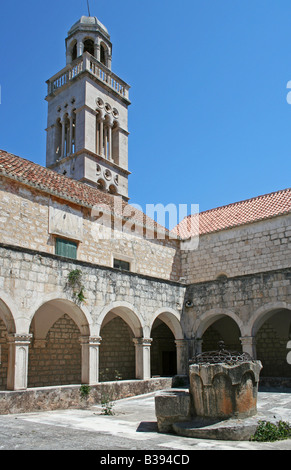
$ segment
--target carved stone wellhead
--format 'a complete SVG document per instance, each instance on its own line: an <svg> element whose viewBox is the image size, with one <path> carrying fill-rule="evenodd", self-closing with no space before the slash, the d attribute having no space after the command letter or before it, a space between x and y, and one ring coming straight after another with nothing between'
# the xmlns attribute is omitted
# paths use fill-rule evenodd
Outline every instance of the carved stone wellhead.
<svg viewBox="0 0 291 470"><path fill-rule="evenodd" d="M226 419L232 417L236 417L241 418L255 415L257 412L257 398L259 377L262 366L261 362L253 360L248 354L230 351L225 349L223 342L220 342L218 351L202 353L198 355L190 361L189 371L190 381L190 392L193 402L193 413L198 416Z"/></svg>

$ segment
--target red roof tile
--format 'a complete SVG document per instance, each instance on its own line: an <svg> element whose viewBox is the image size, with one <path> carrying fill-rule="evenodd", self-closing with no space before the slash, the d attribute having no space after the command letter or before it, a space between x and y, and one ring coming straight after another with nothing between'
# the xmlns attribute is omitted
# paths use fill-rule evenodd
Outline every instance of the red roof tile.
<svg viewBox="0 0 291 470"><path fill-rule="evenodd" d="M209 210L185 218L172 230L179 236L184 239L197 234L201 235L231 228L245 224L251 223L277 216L289 213L291 212L291 188L282 190L242 201L219 207Z"/></svg>
<svg viewBox="0 0 291 470"><path fill-rule="evenodd" d="M1 150L0 151L0 175L16 180L22 183L80 205L91 208L98 204L104 204L113 212L119 211L125 220L124 214L129 213L128 208L132 208L129 204L122 200L122 204L116 206L115 201L121 199L78 181L69 178L54 171L27 160ZM289 213L291 212L291 188L279 191L209 210L193 216L188 216L172 230L172 234L185 239L193 235L210 233L254 222ZM134 213L130 220L140 225L161 230L167 230L137 209L133 207Z"/></svg>
<svg viewBox="0 0 291 470"><path fill-rule="evenodd" d="M29 186L82 206L92 208L97 205L106 205L106 208L117 216L122 216L124 222L130 219L130 223L134 223L152 230L154 229L168 233L168 230L158 224L152 219L136 208L127 203L119 197L111 195L86 184L69 178L54 171L32 162L4 151L0 149L0 174L6 177L20 182Z"/></svg>

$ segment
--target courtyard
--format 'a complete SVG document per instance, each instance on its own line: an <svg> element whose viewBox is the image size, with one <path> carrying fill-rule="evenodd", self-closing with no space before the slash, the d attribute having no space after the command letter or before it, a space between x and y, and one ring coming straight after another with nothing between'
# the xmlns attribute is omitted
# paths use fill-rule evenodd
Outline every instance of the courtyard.
<svg viewBox="0 0 291 470"><path fill-rule="evenodd" d="M118 456L118 451L124 458L127 454L136 459L128 461L128 466L143 462L145 455L163 455L186 455L191 456L194 450L291 450L291 440L278 441L271 443L264 443L244 441L223 441L192 439L168 434L162 434L157 432L154 402L155 392L153 393L115 401L113 409L114 415L104 415L101 406L94 406L87 410L62 410L0 416L1 435L0 440L0 450L95 450L100 451L100 459L104 456L108 459L112 452L112 458ZM258 398L258 413L266 411L271 412L276 418L291 422L291 392L286 390L282 392L260 391Z"/></svg>

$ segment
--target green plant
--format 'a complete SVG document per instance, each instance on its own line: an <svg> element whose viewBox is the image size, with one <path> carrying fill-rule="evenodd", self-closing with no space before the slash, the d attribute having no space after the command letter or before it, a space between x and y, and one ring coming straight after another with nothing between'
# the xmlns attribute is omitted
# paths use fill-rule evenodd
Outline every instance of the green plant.
<svg viewBox="0 0 291 470"><path fill-rule="evenodd" d="M265 442L271 442L291 438L291 427L290 423L286 422L280 420L280 421L276 423L272 423L268 421L259 421L255 434L251 437L250 441Z"/></svg>
<svg viewBox="0 0 291 470"><path fill-rule="evenodd" d="M100 371L100 381L102 382L115 381L122 380L122 376L120 372L117 370L114 371L114 375L109 368L106 368Z"/></svg>
<svg viewBox="0 0 291 470"><path fill-rule="evenodd" d="M73 287L77 284L75 283L79 283L81 278L82 274L81 270L77 269L73 270L68 274L68 280L69 284Z"/></svg>
<svg viewBox="0 0 291 470"><path fill-rule="evenodd" d="M107 393L103 392L101 396L101 400L102 414L107 415L114 415L113 408L115 404L112 400L112 394Z"/></svg>
<svg viewBox="0 0 291 470"><path fill-rule="evenodd" d="M82 399L84 399L88 398L88 397L90 393L90 386L88 385L81 385L80 390L80 395Z"/></svg>
<svg viewBox="0 0 291 470"><path fill-rule="evenodd" d="M68 275L67 287L68 287L72 290L72 294L73 298L78 302L76 303L81 303L85 302L86 299L85 294L85 288L82 284L82 274L81 270L77 269L71 271Z"/></svg>

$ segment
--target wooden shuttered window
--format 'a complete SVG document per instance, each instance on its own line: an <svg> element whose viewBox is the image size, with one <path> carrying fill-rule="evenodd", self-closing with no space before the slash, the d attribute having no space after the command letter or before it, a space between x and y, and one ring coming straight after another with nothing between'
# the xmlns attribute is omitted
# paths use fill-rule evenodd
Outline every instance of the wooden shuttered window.
<svg viewBox="0 0 291 470"><path fill-rule="evenodd" d="M76 259L77 259L77 243L72 241L60 238L56 238L56 246L55 251L56 255L62 256L67 258Z"/></svg>

